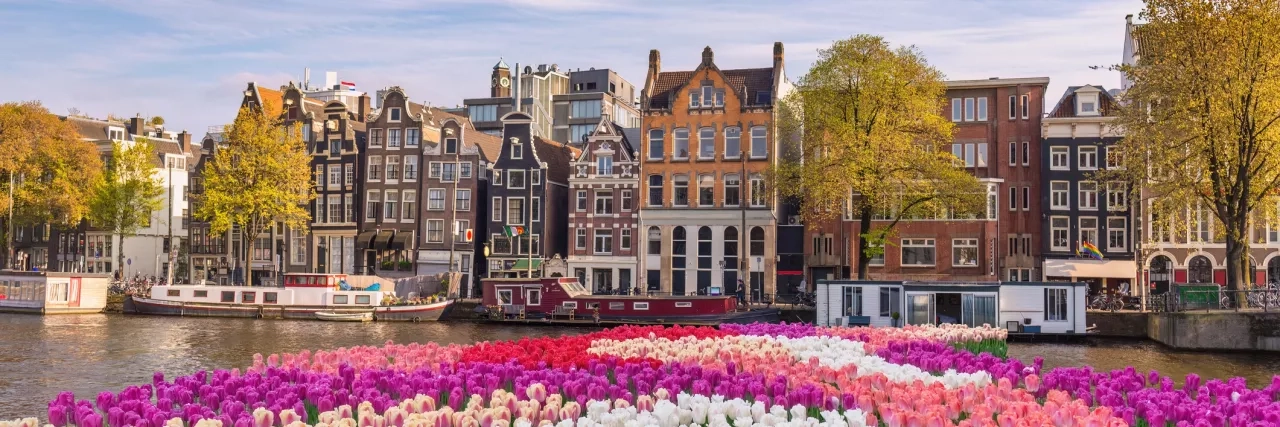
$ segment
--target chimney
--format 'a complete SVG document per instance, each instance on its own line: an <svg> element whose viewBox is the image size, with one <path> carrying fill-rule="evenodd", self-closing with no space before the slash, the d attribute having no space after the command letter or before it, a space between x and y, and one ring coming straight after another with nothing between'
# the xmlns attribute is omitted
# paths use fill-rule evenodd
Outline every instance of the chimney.
<svg viewBox="0 0 1280 427"><path fill-rule="evenodd" d="M512 81L512 88L513 112L520 112L520 82L522 74L522 70L520 68L518 63L516 63L515 70L515 75Z"/></svg>
<svg viewBox="0 0 1280 427"><path fill-rule="evenodd" d="M713 51L709 46L705 46L702 55L702 66L709 66L713 65Z"/></svg>
<svg viewBox="0 0 1280 427"><path fill-rule="evenodd" d="M132 134L137 135L146 135L145 121L139 114L133 118L129 119L129 127L128 131Z"/></svg>
<svg viewBox="0 0 1280 427"><path fill-rule="evenodd" d="M782 68L784 63L784 47L782 42L779 41L774 43L773 48L773 64L775 69Z"/></svg>
<svg viewBox="0 0 1280 427"><path fill-rule="evenodd" d="M660 72L660 52L656 49L652 49L649 54L649 71L654 78Z"/></svg>
<svg viewBox="0 0 1280 427"><path fill-rule="evenodd" d="M1132 25L1132 22L1133 14L1129 14L1125 16L1126 24L1128 25Z"/></svg>
<svg viewBox="0 0 1280 427"><path fill-rule="evenodd" d="M185 130L179 133L177 139L181 150L185 153L191 150L191 145L192 135Z"/></svg>
<svg viewBox="0 0 1280 427"><path fill-rule="evenodd" d="M357 100L357 121L362 123L366 121L370 111L370 98L367 93L362 93Z"/></svg>

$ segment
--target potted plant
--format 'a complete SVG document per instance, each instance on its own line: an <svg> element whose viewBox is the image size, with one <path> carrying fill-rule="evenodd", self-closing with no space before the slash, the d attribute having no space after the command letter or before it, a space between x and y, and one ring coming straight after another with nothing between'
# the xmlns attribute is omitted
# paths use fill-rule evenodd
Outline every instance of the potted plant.
<svg viewBox="0 0 1280 427"><path fill-rule="evenodd" d="M398 265L400 271L410 271L412 268L412 264L410 261L406 260L401 260Z"/></svg>
<svg viewBox="0 0 1280 427"><path fill-rule="evenodd" d="M900 313L895 311L891 313L892 323L894 327L896 327L901 326L899 322L901 317Z"/></svg>
<svg viewBox="0 0 1280 427"><path fill-rule="evenodd" d="M381 269L384 270L390 270L393 268L394 264L391 260L385 260L381 262Z"/></svg>

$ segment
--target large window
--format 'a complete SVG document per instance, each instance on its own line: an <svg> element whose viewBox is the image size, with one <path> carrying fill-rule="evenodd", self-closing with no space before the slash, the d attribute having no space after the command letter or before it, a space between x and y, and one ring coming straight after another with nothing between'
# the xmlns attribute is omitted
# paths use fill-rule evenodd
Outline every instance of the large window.
<svg viewBox="0 0 1280 427"><path fill-rule="evenodd" d="M342 183L342 166L337 164L333 164L328 166L328 186L331 188L338 188Z"/></svg>
<svg viewBox="0 0 1280 427"><path fill-rule="evenodd" d="M389 190L385 193L384 207L383 211L385 219L394 219L398 210L399 194L397 191Z"/></svg>
<svg viewBox="0 0 1280 427"><path fill-rule="evenodd" d="M507 200L507 224L512 225L522 225L525 223L524 210L524 199L520 198L511 198Z"/></svg>
<svg viewBox="0 0 1280 427"><path fill-rule="evenodd" d="M662 160L664 153L664 131L661 129L651 129L649 132L649 143L648 158L651 160Z"/></svg>
<svg viewBox="0 0 1280 427"><path fill-rule="evenodd" d="M387 129L387 149L398 149L401 145L401 139L402 129Z"/></svg>
<svg viewBox="0 0 1280 427"><path fill-rule="evenodd" d="M1063 288L1049 288L1044 290L1044 298L1045 304L1044 321L1067 321L1067 289Z"/></svg>
<svg viewBox="0 0 1280 427"><path fill-rule="evenodd" d="M388 156L385 158L386 164L386 169L385 180L389 183L400 178L400 156Z"/></svg>
<svg viewBox="0 0 1280 427"><path fill-rule="evenodd" d="M596 165L595 174L599 176L607 176L612 175L613 158L608 155L599 155L596 160Z"/></svg>
<svg viewBox="0 0 1280 427"><path fill-rule="evenodd" d="M437 188L428 189L428 210L445 210L445 189Z"/></svg>
<svg viewBox="0 0 1280 427"><path fill-rule="evenodd" d="M598 118L601 116L602 108L601 100L586 100L572 101L570 102L571 118L575 119L582 118Z"/></svg>
<svg viewBox="0 0 1280 427"><path fill-rule="evenodd" d="M1051 249L1055 251L1065 251L1069 250L1069 217L1050 217L1051 244Z"/></svg>
<svg viewBox="0 0 1280 427"><path fill-rule="evenodd" d="M612 253L613 241L613 233L612 229L594 229L594 253L607 255Z"/></svg>
<svg viewBox="0 0 1280 427"><path fill-rule="evenodd" d="M595 214L600 215L606 215L614 213L613 195L612 190L603 190L595 192Z"/></svg>
<svg viewBox="0 0 1280 427"><path fill-rule="evenodd" d="M953 251L952 264L953 267L977 267L979 258L978 239L952 239L952 253Z"/></svg>
<svg viewBox="0 0 1280 427"><path fill-rule="evenodd" d="M332 194L327 196L328 202L328 216L326 222L333 223L338 223L342 222L342 213L341 196L339 195Z"/></svg>
<svg viewBox="0 0 1280 427"><path fill-rule="evenodd" d="M714 175L710 174L704 174L698 176L698 207L714 207L714 190L715 184Z"/></svg>
<svg viewBox="0 0 1280 427"><path fill-rule="evenodd" d="M661 207L663 203L663 177L660 175L650 175L648 183L648 200L647 205L655 207Z"/></svg>
<svg viewBox="0 0 1280 427"><path fill-rule="evenodd" d="M375 190L367 192L366 208L365 217L369 220L377 218L377 214L381 201L380 192Z"/></svg>
<svg viewBox="0 0 1280 427"><path fill-rule="evenodd" d="M402 197L403 213L402 218L408 220L414 219L416 211L416 190L404 190Z"/></svg>
<svg viewBox="0 0 1280 427"><path fill-rule="evenodd" d="M751 206L756 207L764 207L768 195L765 193L764 180L762 175L753 175L750 180L751 200Z"/></svg>
<svg viewBox="0 0 1280 427"><path fill-rule="evenodd" d="M647 237L647 253L651 255L660 255L662 247L661 240L661 231L657 226L648 228Z"/></svg>
<svg viewBox="0 0 1280 427"><path fill-rule="evenodd" d="M417 128L407 128L405 135L405 140L406 146L414 147L418 146L421 139L421 130Z"/></svg>
<svg viewBox="0 0 1280 427"><path fill-rule="evenodd" d="M417 179L418 175L418 157L414 155L406 155L404 158L404 164L403 179L407 181L412 181ZM451 163L445 166L451 168L455 165Z"/></svg>
<svg viewBox="0 0 1280 427"><path fill-rule="evenodd" d="M765 247L765 232L762 227L751 227L749 238L749 255L758 257L764 255Z"/></svg>
<svg viewBox="0 0 1280 427"><path fill-rule="evenodd" d="M1050 181L1051 203L1051 209L1059 209L1064 210L1068 209L1069 201L1069 182L1065 181Z"/></svg>
<svg viewBox="0 0 1280 427"><path fill-rule="evenodd" d="M953 122L959 122L963 121L963 109L962 104L963 100L960 98L951 98L951 118Z"/></svg>
<svg viewBox="0 0 1280 427"><path fill-rule="evenodd" d="M1107 185L1107 210L1114 211L1122 211L1127 209L1127 197L1126 186L1124 182L1109 182Z"/></svg>
<svg viewBox="0 0 1280 427"><path fill-rule="evenodd" d="M1107 230L1108 242L1107 247L1108 251L1127 252L1127 235L1126 218L1122 217L1111 217L1107 219Z"/></svg>
<svg viewBox="0 0 1280 427"><path fill-rule="evenodd" d="M751 149L750 156L753 158L765 158L768 152L767 135L767 129L763 126L756 126L751 128Z"/></svg>
<svg viewBox="0 0 1280 427"><path fill-rule="evenodd" d="M894 312L899 312L901 304L901 289L897 288L889 288L881 287L879 293L880 300L879 302L880 316L885 317L890 317Z"/></svg>
<svg viewBox="0 0 1280 427"><path fill-rule="evenodd" d="M1098 151L1098 147L1094 146L1080 146L1078 149L1078 166L1080 170L1097 170Z"/></svg>
<svg viewBox="0 0 1280 427"><path fill-rule="evenodd" d="M1081 181L1078 183L1079 209L1084 210L1097 210L1097 182L1093 181Z"/></svg>
<svg viewBox="0 0 1280 427"><path fill-rule="evenodd" d="M525 170L507 170L507 188L514 189L521 189L525 188Z"/></svg>
<svg viewBox="0 0 1280 427"><path fill-rule="evenodd" d="M689 179L688 175L675 175L672 180L673 184L673 206L688 206L689 202Z"/></svg>
<svg viewBox="0 0 1280 427"><path fill-rule="evenodd" d="M383 143L383 129L369 129L369 143L370 147L378 148L382 147Z"/></svg>
<svg viewBox="0 0 1280 427"><path fill-rule="evenodd" d="M575 248L581 250L585 250L587 243L587 228L575 228Z"/></svg>
<svg viewBox="0 0 1280 427"><path fill-rule="evenodd" d="M844 286L842 300L842 313L846 316L862 316L863 288L856 286Z"/></svg>
<svg viewBox="0 0 1280 427"><path fill-rule="evenodd" d="M676 128L673 132L674 159L681 160L689 158L689 130L686 128Z"/></svg>
<svg viewBox="0 0 1280 427"><path fill-rule="evenodd" d="M977 121L986 121L988 118L988 103L986 97L978 97L977 100Z"/></svg>
<svg viewBox="0 0 1280 427"><path fill-rule="evenodd" d="M368 161L368 169L367 173L369 181L377 181L381 180L382 166L382 156L369 156Z"/></svg>
<svg viewBox="0 0 1280 427"><path fill-rule="evenodd" d="M1050 168L1054 170L1070 170L1069 157L1069 147L1059 146L1052 146L1050 149Z"/></svg>
<svg viewBox="0 0 1280 427"><path fill-rule="evenodd" d="M737 159L742 155L741 142L741 128L737 127L728 127L724 129L725 148L724 149L724 157L727 159Z"/></svg>
<svg viewBox="0 0 1280 427"><path fill-rule="evenodd" d="M569 142L585 142L594 130L596 126L595 124L575 124L569 126L568 133Z"/></svg>
<svg viewBox="0 0 1280 427"><path fill-rule="evenodd" d="M433 243L443 243L444 225L444 219L431 219L427 221L427 241Z"/></svg>
<svg viewBox="0 0 1280 427"><path fill-rule="evenodd" d="M903 239L901 247L902 255L902 266L931 266L935 265L935 239Z"/></svg>
<svg viewBox="0 0 1280 427"><path fill-rule="evenodd" d="M699 159L714 159L715 155L715 129L711 127L704 127L699 129L698 140Z"/></svg>
<svg viewBox="0 0 1280 427"><path fill-rule="evenodd" d="M1077 246L1083 247L1084 241L1099 247L1101 242L1098 239L1098 218L1094 217L1078 217L1079 229L1079 245Z"/></svg>
<svg viewBox="0 0 1280 427"><path fill-rule="evenodd" d="M470 211L471 203L471 189L455 189L455 203L454 208L459 211Z"/></svg>
<svg viewBox="0 0 1280 427"><path fill-rule="evenodd" d="M479 122L494 121L498 120L497 113L498 109L498 105L481 105L471 106L468 108L470 116L471 122Z"/></svg>
<svg viewBox="0 0 1280 427"><path fill-rule="evenodd" d="M735 174L726 174L724 177L724 205L730 207L740 205L740 190L741 184L739 175Z"/></svg>

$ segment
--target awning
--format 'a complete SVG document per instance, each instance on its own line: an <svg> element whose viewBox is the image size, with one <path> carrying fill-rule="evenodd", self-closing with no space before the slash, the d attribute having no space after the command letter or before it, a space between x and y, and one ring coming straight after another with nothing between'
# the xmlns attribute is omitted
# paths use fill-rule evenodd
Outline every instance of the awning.
<svg viewBox="0 0 1280 427"><path fill-rule="evenodd" d="M372 241L376 233L375 231L367 231L361 233L357 235L356 240L356 247L363 249L370 248L371 241Z"/></svg>
<svg viewBox="0 0 1280 427"><path fill-rule="evenodd" d="M412 232L396 232L390 242L389 249L396 250L403 250L411 246Z"/></svg>
<svg viewBox="0 0 1280 427"><path fill-rule="evenodd" d="M383 231L379 231L375 237L372 241L370 245L370 249L386 249L388 246L394 234L394 232L390 230L385 230Z"/></svg>
<svg viewBox="0 0 1280 427"><path fill-rule="evenodd" d="M1078 278L1107 278L1132 279L1136 277L1136 262L1129 260L1101 260L1079 259L1049 259L1044 262L1044 276L1049 277Z"/></svg>
<svg viewBox="0 0 1280 427"><path fill-rule="evenodd" d="M530 269L528 259L518 259L508 270L526 270ZM532 259L532 269L538 269L541 267L542 259Z"/></svg>

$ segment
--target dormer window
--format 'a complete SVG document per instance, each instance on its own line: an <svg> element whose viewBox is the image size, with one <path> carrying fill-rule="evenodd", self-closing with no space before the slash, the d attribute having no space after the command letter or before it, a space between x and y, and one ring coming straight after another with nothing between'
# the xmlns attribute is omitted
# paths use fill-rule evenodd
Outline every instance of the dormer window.
<svg viewBox="0 0 1280 427"><path fill-rule="evenodd" d="M758 91L756 94L756 105L765 105L770 104L771 100L771 91Z"/></svg>
<svg viewBox="0 0 1280 427"><path fill-rule="evenodd" d="M690 94L690 105L689 103L690 108L701 108L700 93L697 91L691 91Z"/></svg>
<svg viewBox="0 0 1280 427"><path fill-rule="evenodd" d="M1078 107L1078 115L1094 115L1098 114L1098 94L1081 94L1077 97Z"/></svg>
<svg viewBox="0 0 1280 427"><path fill-rule="evenodd" d="M511 143L510 154L511 159L522 159L523 151L522 144L520 143L519 138L512 137L514 138L510 138Z"/></svg>
<svg viewBox="0 0 1280 427"><path fill-rule="evenodd" d="M121 129L113 128L108 130L109 139L116 141L124 141L124 131Z"/></svg>
<svg viewBox="0 0 1280 427"><path fill-rule="evenodd" d="M401 108L389 108L389 120L393 122L397 122L401 121Z"/></svg>
<svg viewBox="0 0 1280 427"><path fill-rule="evenodd" d="M458 142L457 138L445 138L445 154L457 154L457 142Z"/></svg>
<svg viewBox="0 0 1280 427"><path fill-rule="evenodd" d="M714 95L714 87L710 85L706 85L701 87L702 93L702 97L705 101L706 106L711 106Z"/></svg>

